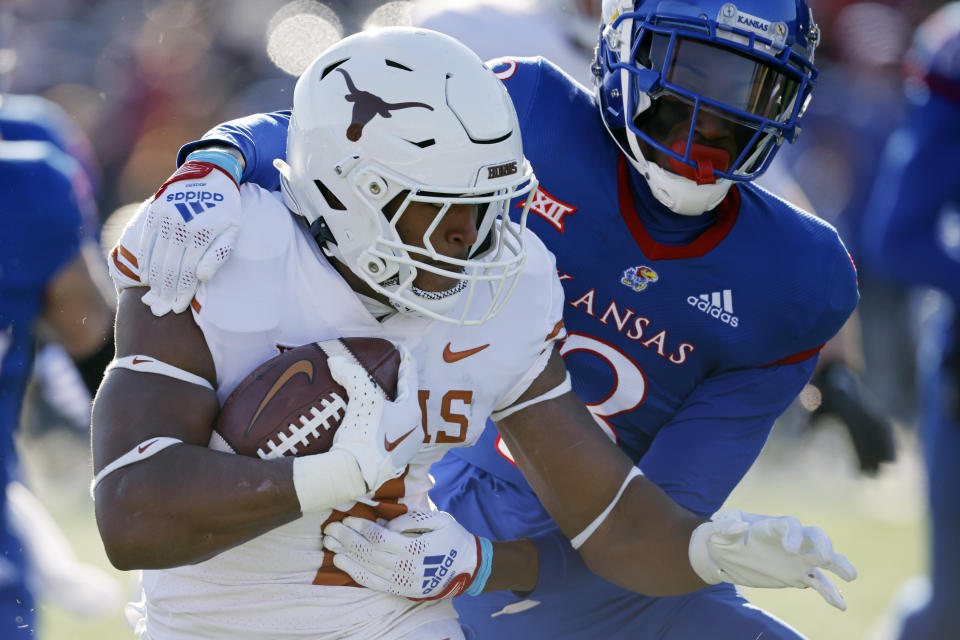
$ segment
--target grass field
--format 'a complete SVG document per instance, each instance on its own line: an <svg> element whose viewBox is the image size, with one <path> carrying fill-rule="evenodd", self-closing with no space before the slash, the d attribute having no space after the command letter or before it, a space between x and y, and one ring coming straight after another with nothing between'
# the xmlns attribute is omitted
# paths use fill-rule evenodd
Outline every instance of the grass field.
<svg viewBox="0 0 960 640"><path fill-rule="evenodd" d="M819 524L831 534L836 546L851 559L861 573L855 582L840 586L850 608L844 613L831 608L813 591L749 589L746 594L756 604L772 612L814 640L866 640L898 587L923 569L923 478L911 436L904 436L898 463L888 466L876 479L857 476L845 434L828 424L800 440L774 435L758 462L728 501L728 506L763 513L796 515L807 524ZM92 504L86 491L90 476L87 444L77 437L61 435L25 442L25 465L31 485L68 535L80 559L109 569L132 597L135 590L135 575L113 571L106 560L94 524ZM118 605L115 615L94 620L79 619L47 603L40 603L41 640L120 640L134 637Z"/></svg>

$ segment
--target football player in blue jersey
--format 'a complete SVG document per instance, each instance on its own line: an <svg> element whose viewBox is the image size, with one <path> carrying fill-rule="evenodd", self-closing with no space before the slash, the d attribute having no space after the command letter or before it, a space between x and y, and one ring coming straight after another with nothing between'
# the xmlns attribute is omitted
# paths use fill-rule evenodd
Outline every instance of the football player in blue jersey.
<svg viewBox="0 0 960 640"><path fill-rule="evenodd" d="M960 3L954 2L944 6L920 25L904 66L907 74L908 117L888 142L862 229L867 259L897 282L936 288L944 294L926 308L919 338L917 368L921 393L919 423L928 475L931 547L929 599L903 620L899 638L906 640L928 640L960 637L960 553L954 535L960 525L960 501L957 493L960 482L960 321L957 316L960 300L960 174L953 160L960 136Z"/></svg>
<svg viewBox="0 0 960 640"><path fill-rule="evenodd" d="M0 486L5 487L15 474L16 460L12 435L18 423L22 396L31 368L37 331L48 330L76 360L89 358L103 349L112 321L112 312L94 281L89 264L101 259L96 245L88 240L92 207L88 190L76 187L85 180L79 164L48 141L0 141L0 196L5 204L0 219L0 475ZM25 547L12 530L7 514L7 491L0 492L0 635L12 637L16 633L35 634L36 603L28 588Z"/></svg>
<svg viewBox="0 0 960 640"><path fill-rule="evenodd" d="M818 75L812 59L820 33L804 0L605 1L591 93L544 59L501 59L489 63L505 85L517 109L527 154L541 182L529 224L555 254L567 299L567 338L561 348L578 395L586 402L600 428L681 507L704 518L717 510L759 454L775 420L808 381L823 343L836 333L858 302L855 269L834 228L753 185L784 141L792 141ZM431 469L438 482L432 498L471 532L499 539L528 538L536 550L540 575L532 592L497 592L455 601L468 635L483 638L800 638L800 633L748 603L726 582L683 596L647 598L595 577L545 512L494 429L488 427L477 446L452 453ZM277 188L273 158L283 157L289 112L258 115L224 124L182 149L178 159L213 163L226 170L203 188L222 194L224 204L185 223L170 197L149 206L137 256L153 287L144 300L157 315L187 308L199 279L206 279L228 255L237 224L235 179ZM197 187L183 178L166 187L187 194ZM156 234L171 221L184 228L184 234Z"/></svg>

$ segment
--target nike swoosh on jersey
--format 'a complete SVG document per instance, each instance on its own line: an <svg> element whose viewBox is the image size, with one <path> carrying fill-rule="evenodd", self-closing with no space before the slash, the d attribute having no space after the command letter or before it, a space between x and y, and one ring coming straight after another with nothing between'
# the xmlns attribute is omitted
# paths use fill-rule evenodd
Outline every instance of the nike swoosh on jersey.
<svg viewBox="0 0 960 640"><path fill-rule="evenodd" d="M131 364L135 365L137 364L151 362L153 361L149 359L142 359L134 358Z"/></svg>
<svg viewBox="0 0 960 640"><path fill-rule="evenodd" d="M384 449L388 452L393 450L405 439L418 428L416 426L402 436L393 441L388 440L386 436L384 436Z"/></svg>
<svg viewBox="0 0 960 640"><path fill-rule="evenodd" d="M244 436L248 436L259 415L269 402L290 379L296 375L301 374L305 374L311 383L314 373L313 363L309 360L301 359L290 365L278 378L263 398L244 432Z"/></svg>
<svg viewBox="0 0 960 640"><path fill-rule="evenodd" d="M153 440L149 442L142 445L138 447L138 453L141 454L148 448L153 444L157 442L157 440Z"/></svg>
<svg viewBox="0 0 960 640"><path fill-rule="evenodd" d="M470 349L458 351L453 351L451 348L451 343L448 342L445 347L443 353L443 360L448 363L453 363L471 356L485 349L491 345L486 344Z"/></svg>

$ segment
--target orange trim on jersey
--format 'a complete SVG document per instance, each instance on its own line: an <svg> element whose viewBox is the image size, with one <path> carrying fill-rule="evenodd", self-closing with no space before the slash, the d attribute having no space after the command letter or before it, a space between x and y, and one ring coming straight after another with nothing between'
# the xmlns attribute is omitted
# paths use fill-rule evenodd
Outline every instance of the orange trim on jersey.
<svg viewBox="0 0 960 640"><path fill-rule="evenodd" d="M140 280L139 276L125 264L119 260L118 251L119 247L115 247L111 253L111 257L117 270L125 276L131 279L139 282Z"/></svg>
<svg viewBox="0 0 960 640"><path fill-rule="evenodd" d="M550 333L546 336L545 341L549 341L553 340L560 334L564 327L564 323L562 319L558 321Z"/></svg>
<svg viewBox="0 0 960 640"><path fill-rule="evenodd" d="M196 297L194 297L191 301L190 305L194 312L199 314L202 308L202 306L198 301Z"/></svg>
<svg viewBox="0 0 960 640"><path fill-rule="evenodd" d="M684 259L702 257L718 245L729 233L737 219L740 206L740 194L736 185L732 186L727 195L716 208L716 221L692 241L685 245L664 245L657 242L649 235L636 211L630 184L630 177L628 165L625 155L620 153L618 168L618 197L621 216L638 246L649 260L674 259Z"/></svg>
<svg viewBox="0 0 960 640"><path fill-rule="evenodd" d="M118 249L120 254L135 268L139 268L138 260L137 260L136 256L122 245L118 244L115 250Z"/></svg>
<svg viewBox="0 0 960 640"><path fill-rule="evenodd" d="M796 364L804 361L817 354L822 349L824 345L820 345L820 346L793 354L764 366L763 368L781 365Z"/></svg>
<svg viewBox="0 0 960 640"><path fill-rule="evenodd" d="M407 505L399 503L399 499L405 496L405 480L407 472L402 475L385 483L378 489L373 498L379 503L376 507L358 502L347 512L334 510L329 518L323 523L323 527L332 522L342 521L347 515L373 521L380 519L390 520L408 512ZM333 553L324 553L322 564L316 574L312 584L320 586L347 586L362 587L347 574L334 566L332 561Z"/></svg>

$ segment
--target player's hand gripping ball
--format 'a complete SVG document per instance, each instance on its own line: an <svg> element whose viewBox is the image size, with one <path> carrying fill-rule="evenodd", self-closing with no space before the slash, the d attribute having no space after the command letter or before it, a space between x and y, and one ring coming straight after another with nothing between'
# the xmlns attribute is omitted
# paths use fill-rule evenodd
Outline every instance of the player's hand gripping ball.
<svg viewBox="0 0 960 640"><path fill-rule="evenodd" d="M239 384L224 403L216 423L210 445L214 449L263 458L274 458L282 456L302 456L327 452L333 443L334 435L345 415L348 399L345 389L332 376L326 360L331 357L342 356L362 366L389 400L396 399L401 354L390 341L377 338L340 338L293 348L264 363Z"/></svg>

